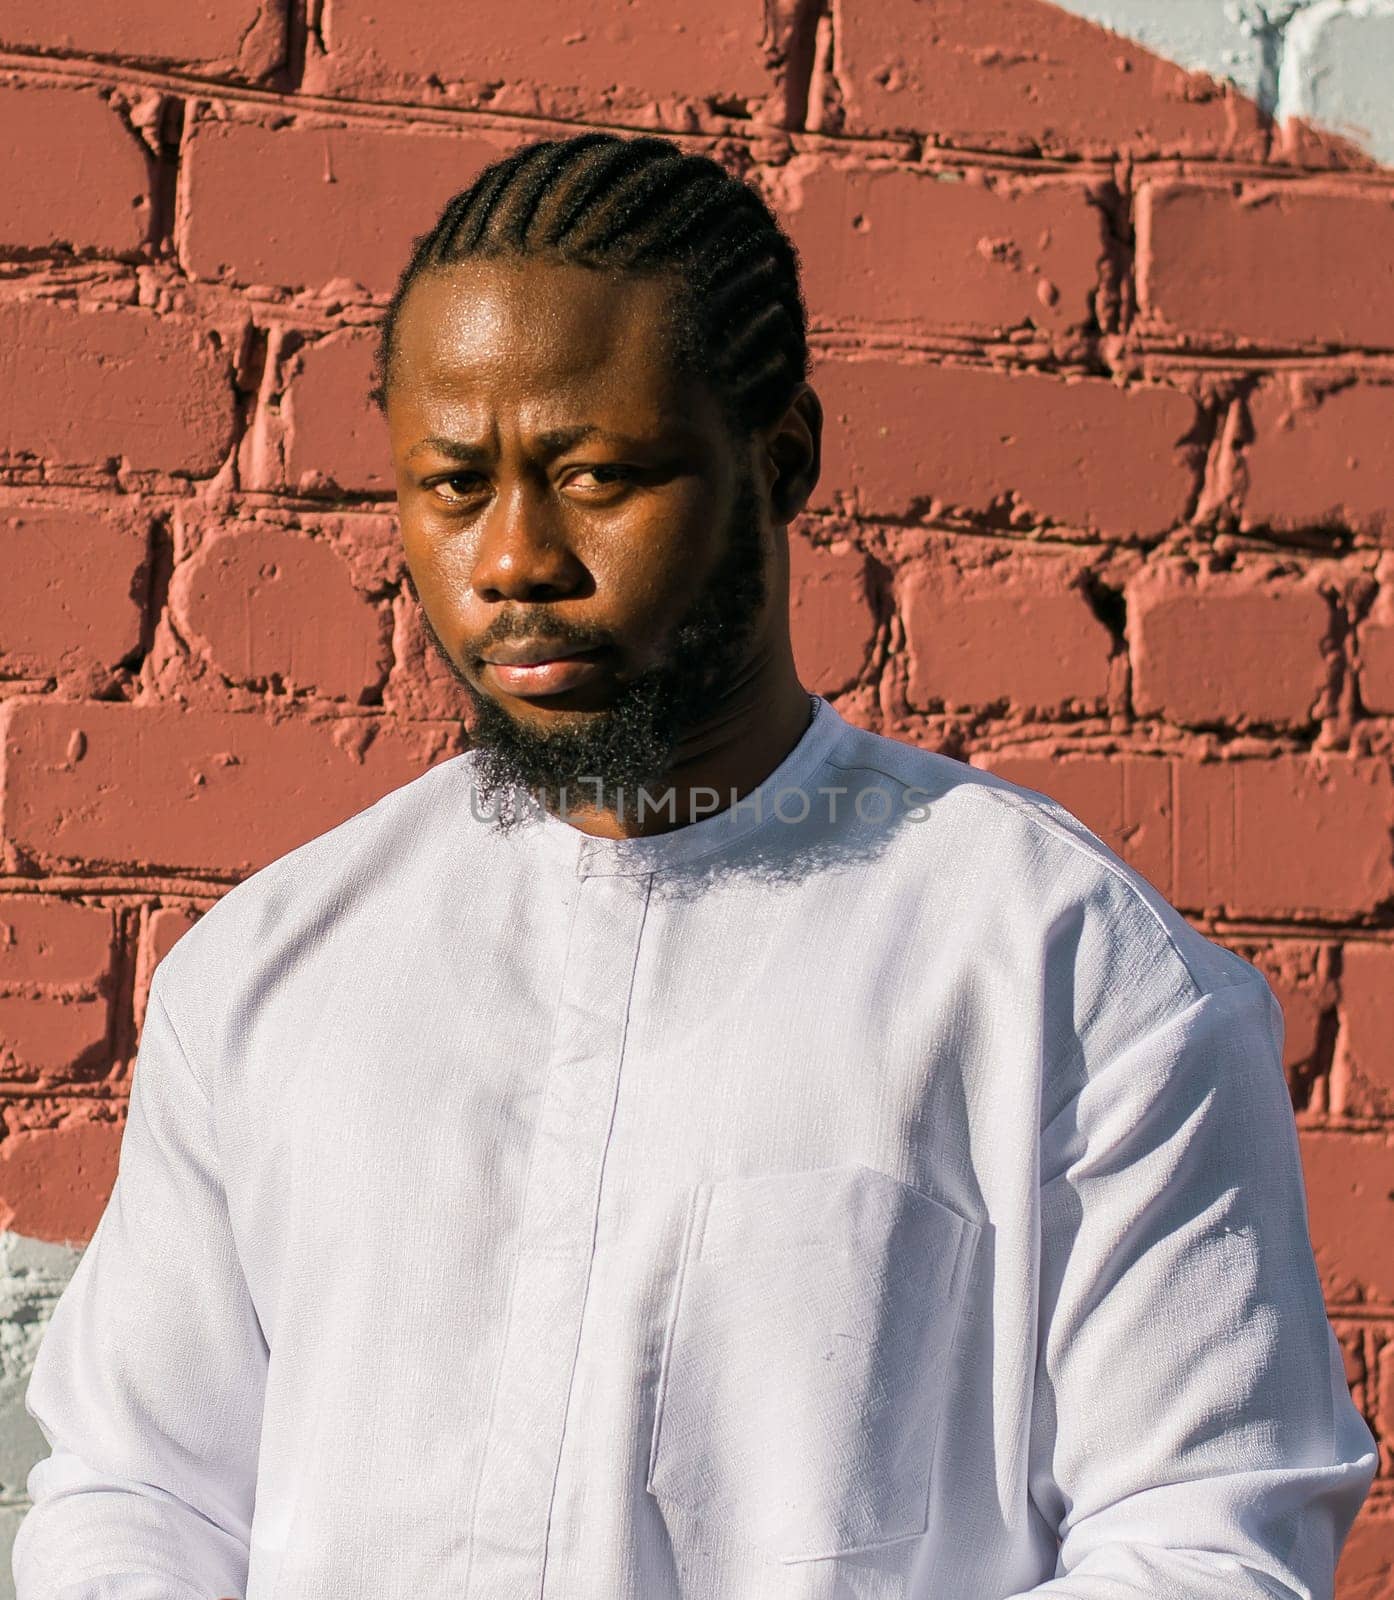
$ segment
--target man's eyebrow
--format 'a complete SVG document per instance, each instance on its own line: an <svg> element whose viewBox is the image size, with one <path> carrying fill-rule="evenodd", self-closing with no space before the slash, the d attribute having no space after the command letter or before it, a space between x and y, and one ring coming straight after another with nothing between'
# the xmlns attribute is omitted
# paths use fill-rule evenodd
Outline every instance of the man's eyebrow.
<svg viewBox="0 0 1394 1600"><path fill-rule="evenodd" d="M621 449L640 449L651 446L653 441L628 436L588 423L552 429L537 435L537 444L547 457L559 454L582 441L591 438L611 444ZM408 452L407 460L429 451L443 455L452 461L471 462L484 458L488 453L483 447L438 435L431 435L421 440Z"/></svg>
<svg viewBox="0 0 1394 1600"><path fill-rule="evenodd" d="M643 448L644 440L601 428L598 424L589 423L550 430L539 435L538 443L547 455L560 454L583 440L592 438L615 445L620 448Z"/></svg>
<svg viewBox="0 0 1394 1600"><path fill-rule="evenodd" d="M430 435L417 442L408 452L407 459L413 459L428 452L443 455L452 460L461 462L472 461L485 453L477 447L460 441L436 435Z"/></svg>
<svg viewBox="0 0 1394 1600"><path fill-rule="evenodd" d="M675 414L667 414L656 419L654 429L646 429L640 434L618 434L610 427L600 427L599 422L578 422L575 427L555 427L538 436L538 442L546 456L559 456L580 443L592 440L622 451L634 451L635 455L647 451L692 450L701 444L701 434L684 418Z"/></svg>

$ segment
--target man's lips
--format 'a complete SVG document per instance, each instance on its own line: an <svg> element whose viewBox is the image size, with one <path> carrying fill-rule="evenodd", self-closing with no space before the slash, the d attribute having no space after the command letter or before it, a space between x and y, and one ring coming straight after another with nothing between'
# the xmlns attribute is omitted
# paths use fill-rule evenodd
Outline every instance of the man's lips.
<svg viewBox="0 0 1394 1600"><path fill-rule="evenodd" d="M487 674L508 693L526 698L563 692L589 681L603 671L603 658L608 652L602 647L575 652L562 649L555 655L542 660L537 649L527 648L516 650L516 654L535 659L512 661L502 659L508 652L500 646L497 659L483 658Z"/></svg>
<svg viewBox="0 0 1394 1600"><path fill-rule="evenodd" d="M567 645L563 639L549 640L544 636L512 642L506 641L492 647L491 654L482 658L491 663L507 665L531 665L592 653L597 647L578 647Z"/></svg>

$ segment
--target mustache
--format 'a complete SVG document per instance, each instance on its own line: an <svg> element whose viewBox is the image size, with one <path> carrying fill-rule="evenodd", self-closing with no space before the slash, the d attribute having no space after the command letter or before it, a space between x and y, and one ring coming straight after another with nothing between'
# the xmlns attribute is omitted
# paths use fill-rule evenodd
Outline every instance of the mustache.
<svg viewBox="0 0 1394 1600"><path fill-rule="evenodd" d="M559 640L571 650L610 650L614 642L608 638L584 638L568 634L555 619L545 616L538 621L515 627L501 638L488 638L484 648L491 648L512 638L530 638L541 634L549 640ZM464 683L467 679L453 660L426 612L409 567L403 583L416 606L416 615L432 644L455 676Z"/></svg>

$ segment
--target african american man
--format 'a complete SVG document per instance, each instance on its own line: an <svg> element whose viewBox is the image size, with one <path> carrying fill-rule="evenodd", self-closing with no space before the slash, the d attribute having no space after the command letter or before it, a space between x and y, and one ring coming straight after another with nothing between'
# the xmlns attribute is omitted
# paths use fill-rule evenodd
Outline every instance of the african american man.
<svg viewBox="0 0 1394 1600"><path fill-rule="evenodd" d="M1330 1600L1336 1557L1376 1466L1317 1284L1274 994L1253 966L1207 939L1057 803L949 757L858 728L800 682L790 647L788 530L818 483L823 414L810 382L797 254L753 186L665 139L596 133L528 145L484 171L416 242L382 328L377 387L395 466L407 579L424 628L457 682L469 747L236 885L159 962L150 991L114 1192L45 1334L26 1398L49 1443L14 1550L20 1600L632 1600Z"/></svg>

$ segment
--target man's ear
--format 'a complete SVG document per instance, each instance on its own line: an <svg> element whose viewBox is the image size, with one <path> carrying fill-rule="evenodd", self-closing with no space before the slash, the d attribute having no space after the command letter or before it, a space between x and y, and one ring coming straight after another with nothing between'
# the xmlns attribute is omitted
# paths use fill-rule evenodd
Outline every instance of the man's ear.
<svg viewBox="0 0 1394 1600"><path fill-rule="evenodd" d="M818 481L821 465L821 441L823 414L820 398L808 383L802 383L782 418L763 432L772 521L783 524L791 522L805 507Z"/></svg>

